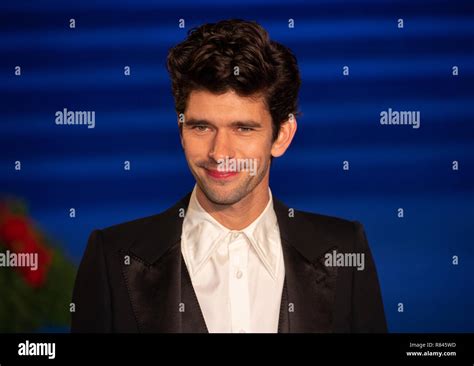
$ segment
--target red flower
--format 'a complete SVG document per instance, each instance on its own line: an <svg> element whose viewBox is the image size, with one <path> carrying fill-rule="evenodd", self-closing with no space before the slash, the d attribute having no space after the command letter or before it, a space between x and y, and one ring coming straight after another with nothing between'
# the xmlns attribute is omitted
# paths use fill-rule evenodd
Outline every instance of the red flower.
<svg viewBox="0 0 474 366"><path fill-rule="evenodd" d="M27 221L24 217L12 215L7 213L3 219L0 223L0 237L7 245L12 242L16 241L20 241L29 235L29 229Z"/></svg>
<svg viewBox="0 0 474 366"><path fill-rule="evenodd" d="M24 253L37 254L37 267L35 271L30 267L15 267L31 287L40 287L45 283L47 274L52 258L52 254L48 249L44 247L38 234L34 229L32 225L26 217L15 215L5 210L5 205L0 204L0 241L11 251L17 253Z"/></svg>

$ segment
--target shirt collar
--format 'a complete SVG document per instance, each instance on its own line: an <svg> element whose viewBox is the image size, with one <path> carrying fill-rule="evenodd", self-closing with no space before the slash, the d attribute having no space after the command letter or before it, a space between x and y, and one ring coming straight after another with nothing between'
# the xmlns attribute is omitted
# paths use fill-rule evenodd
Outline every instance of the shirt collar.
<svg viewBox="0 0 474 366"><path fill-rule="evenodd" d="M275 280L278 272L279 256L281 252L281 245L280 236L277 218L273 206L273 200L271 190L269 188L269 200L265 208L259 216L250 224L245 228L241 230L231 230L221 224L214 218L202 207L197 199L196 193L197 185L195 185L191 195L187 211L183 223L183 228L181 238L181 242L184 259L192 275L196 275L206 262L207 262L222 240L230 240L232 233L238 232L242 232L256 252L259 258L270 275Z"/></svg>

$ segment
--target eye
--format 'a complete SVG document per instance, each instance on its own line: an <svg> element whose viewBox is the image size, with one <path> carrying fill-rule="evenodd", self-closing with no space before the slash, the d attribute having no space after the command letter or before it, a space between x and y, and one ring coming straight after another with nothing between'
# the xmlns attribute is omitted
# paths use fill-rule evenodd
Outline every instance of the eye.
<svg viewBox="0 0 474 366"><path fill-rule="evenodd" d="M250 132L254 130L253 128L249 127L238 127L239 132Z"/></svg>
<svg viewBox="0 0 474 366"><path fill-rule="evenodd" d="M198 132L206 132L206 131L208 128L208 126L202 125L196 125L192 127L192 129L197 131Z"/></svg>

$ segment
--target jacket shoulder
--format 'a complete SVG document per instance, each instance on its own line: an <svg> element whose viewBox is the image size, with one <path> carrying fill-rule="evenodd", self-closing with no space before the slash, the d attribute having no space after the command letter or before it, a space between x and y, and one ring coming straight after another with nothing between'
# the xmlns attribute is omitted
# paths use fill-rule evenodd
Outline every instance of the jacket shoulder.
<svg viewBox="0 0 474 366"><path fill-rule="evenodd" d="M340 217L310 212L298 210L295 214L301 216L313 226L316 228L324 228L324 231L336 233L339 233L348 231L353 233L355 226L360 222Z"/></svg>
<svg viewBox="0 0 474 366"><path fill-rule="evenodd" d="M348 219L340 217L332 216L323 214L297 210L297 214L301 215L307 220L311 222L315 225L322 225L330 229L332 228L337 229L345 229L353 227L355 221Z"/></svg>
<svg viewBox="0 0 474 366"><path fill-rule="evenodd" d="M139 218L117 224L98 230L101 232L106 249L113 249L128 248L131 244L145 235L167 230L174 229L177 227L179 220L176 220L179 214L179 210L187 207L187 206L191 193L187 193L186 195L172 205L172 206L157 214L152 215Z"/></svg>
<svg viewBox="0 0 474 366"><path fill-rule="evenodd" d="M137 234L143 230L150 222L159 221L161 216L163 216L164 212L156 214L135 219L123 222L106 227L101 229L104 236L110 238L115 237L134 236L134 234Z"/></svg>
<svg viewBox="0 0 474 366"><path fill-rule="evenodd" d="M340 247L341 250L354 250L358 235L358 231L363 231L363 226L359 221L323 214L304 211L297 211L294 215L301 215L308 224L318 236L319 238L323 238L327 241L335 244Z"/></svg>
<svg viewBox="0 0 474 366"><path fill-rule="evenodd" d="M136 239L140 237L150 224L155 222L159 222L164 214L164 212L152 215L127 221L109 226L101 229L95 229L90 235L90 237L99 237L105 252L113 251L114 252L128 248Z"/></svg>

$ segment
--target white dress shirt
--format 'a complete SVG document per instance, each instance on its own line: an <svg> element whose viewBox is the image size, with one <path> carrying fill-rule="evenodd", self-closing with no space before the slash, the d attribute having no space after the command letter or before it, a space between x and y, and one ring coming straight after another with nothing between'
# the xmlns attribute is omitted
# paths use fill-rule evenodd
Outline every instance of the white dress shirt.
<svg viewBox="0 0 474 366"><path fill-rule="evenodd" d="M280 307L284 278L284 263L278 222L273 207L272 193L269 187L269 202L256 220L242 230L230 230L221 224L202 208L197 199L195 185L183 223L181 241L181 250L201 309L209 332L228 333L233 332L276 333L278 329Z"/></svg>

